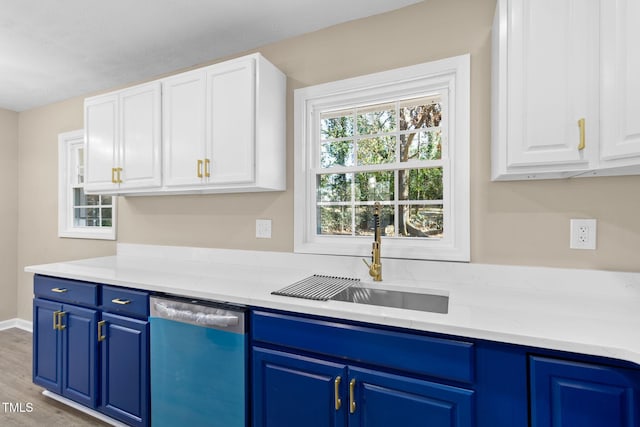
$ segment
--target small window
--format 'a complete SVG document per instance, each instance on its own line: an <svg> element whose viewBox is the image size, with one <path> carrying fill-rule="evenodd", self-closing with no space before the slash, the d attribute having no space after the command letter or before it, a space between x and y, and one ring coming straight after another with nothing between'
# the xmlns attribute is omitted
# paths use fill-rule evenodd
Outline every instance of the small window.
<svg viewBox="0 0 640 427"><path fill-rule="evenodd" d="M370 250L370 240L373 233L373 204L380 201L382 207L381 216L382 252L384 257L469 261L469 56L462 56L449 59L297 90L295 96L296 173L295 178L295 251L302 252L356 255L366 256Z"/></svg>
<svg viewBox="0 0 640 427"><path fill-rule="evenodd" d="M84 141L83 130L59 134L59 229L58 233L59 237L65 237L115 240L116 199L109 195L90 195L84 193Z"/></svg>

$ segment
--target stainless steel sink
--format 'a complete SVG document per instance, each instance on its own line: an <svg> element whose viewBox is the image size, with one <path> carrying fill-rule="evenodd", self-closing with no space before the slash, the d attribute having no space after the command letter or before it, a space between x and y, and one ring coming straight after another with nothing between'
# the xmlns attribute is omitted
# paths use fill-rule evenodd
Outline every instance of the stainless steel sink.
<svg viewBox="0 0 640 427"><path fill-rule="evenodd" d="M402 291L370 287L352 286L332 297L331 300L356 303L398 308L445 314L448 313L449 296L443 295Z"/></svg>

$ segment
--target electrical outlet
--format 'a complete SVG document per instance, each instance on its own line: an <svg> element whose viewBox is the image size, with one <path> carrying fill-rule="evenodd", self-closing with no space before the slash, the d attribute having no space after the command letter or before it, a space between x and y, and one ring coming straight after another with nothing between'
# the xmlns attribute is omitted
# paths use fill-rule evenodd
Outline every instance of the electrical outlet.
<svg viewBox="0 0 640 427"><path fill-rule="evenodd" d="M272 232L272 221L269 219L256 219L256 238L271 238Z"/></svg>
<svg viewBox="0 0 640 427"><path fill-rule="evenodd" d="M570 249L583 249L596 250L596 237L597 225L595 219L570 219Z"/></svg>

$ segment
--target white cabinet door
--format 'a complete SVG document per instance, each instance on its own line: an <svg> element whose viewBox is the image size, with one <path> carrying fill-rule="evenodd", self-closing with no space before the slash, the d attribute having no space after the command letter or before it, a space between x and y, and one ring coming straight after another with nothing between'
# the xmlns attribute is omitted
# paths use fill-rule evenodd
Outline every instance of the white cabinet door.
<svg viewBox="0 0 640 427"><path fill-rule="evenodd" d="M601 62L601 141L600 148L601 167L640 165L640 2L636 0L608 0L602 2L601 13L601 37L602 41Z"/></svg>
<svg viewBox="0 0 640 427"><path fill-rule="evenodd" d="M120 190L153 188L161 186L161 129L160 122L161 104L160 82L154 82L149 84L138 86L120 93L120 123L119 166Z"/></svg>
<svg viewBox="0 0 640 427"><path fill-rule="evenodd" d="M115 194L161 187L161 130L160 126L161 96L159 81L108 94L85 99L85 166L86 170L85 191L89 193L97 192L107 194Z"/></svg>
<svg viewBox="0 0 640 427"><path fill-rule="evenodd" d="M115 165L117 161L118 149L116 141L118 133L117 126L118 96L115 94L92 98L85 102L85 179L84 188L86 192L107 191L117 189L118 185L115 181Z"/></svg>
<svg viewBox="0 0 640 427"><path fill-rule="evenodd" d="M494 66L498 74L494 78L494 132L493 179L516 179L541 176L536 174L550 173L550 177L556 177L568 172L586 170L597 154L598 122L598 50L599 43L598 26L598 0L499 0L494 31L494 50ZM585 146L580 148L581 134L579 119L585 119L584 134Z"/></svg>
<svg viewBox="0 0 640 427"><path fill-rule="evenodd" d="M162 84L163 98L163 161L164 183L166 187L175 187L197 185L203 182L203 164L198 162L204 162L205 154L205 108L206 104L205 89L205 73L199 69L195 71L182 74L163 80Z"/></svg>
<svg viewBox="0 0 640 427"><path fill-rule="evenodd" d="M207 117L208 129L207 133L208 147L207 160L211 163L205 165L207 170L210 174L209 182L213 184L249 183L254 181L255 167L255 141L256 99L255 78L256 66L254 57L230 61L207 68Z"/></svg>

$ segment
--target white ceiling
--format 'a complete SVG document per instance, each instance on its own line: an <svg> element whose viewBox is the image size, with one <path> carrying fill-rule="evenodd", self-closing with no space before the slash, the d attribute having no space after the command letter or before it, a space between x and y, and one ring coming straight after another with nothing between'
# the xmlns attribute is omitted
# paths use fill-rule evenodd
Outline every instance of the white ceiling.
<svg viewBox="0 0 640 427"><path fill-rule="evenodd" d="M340 23L381 13L416 3L422 0L53 0L0 0L0 107L18 112L68 98L132 83L258 47L273 42Z"/></svg>

